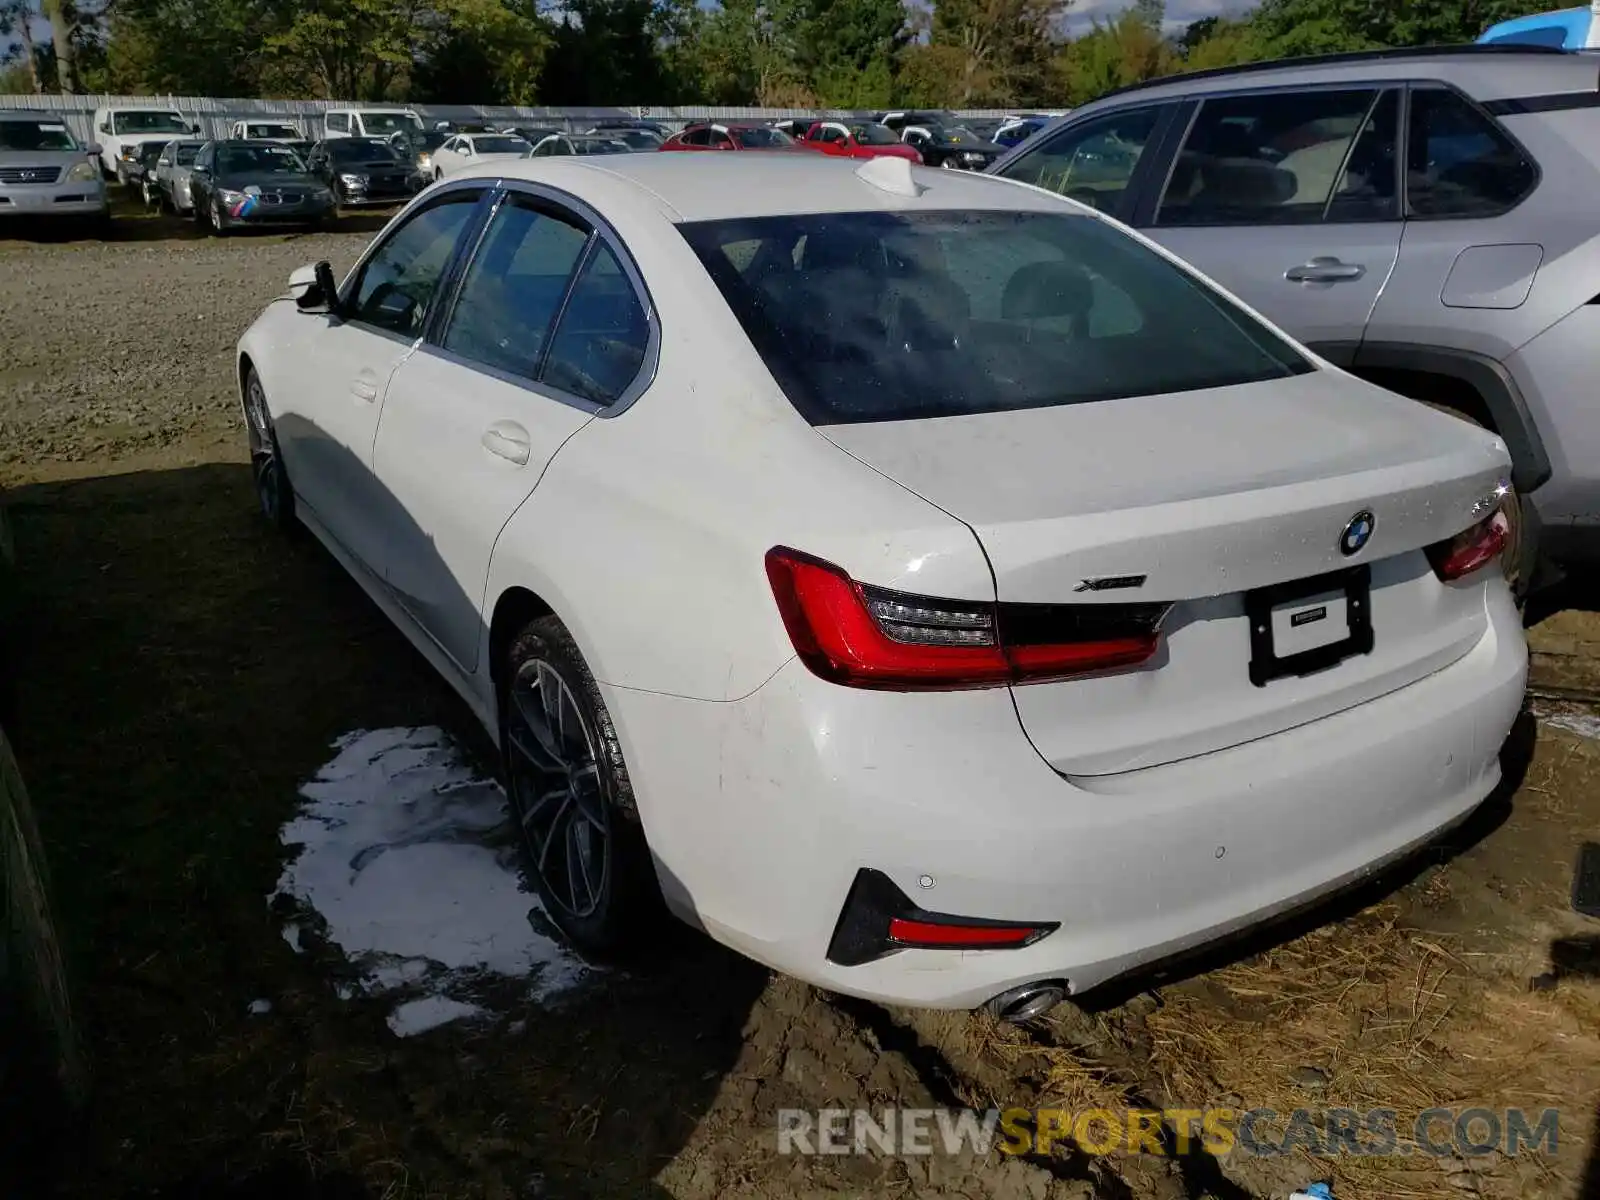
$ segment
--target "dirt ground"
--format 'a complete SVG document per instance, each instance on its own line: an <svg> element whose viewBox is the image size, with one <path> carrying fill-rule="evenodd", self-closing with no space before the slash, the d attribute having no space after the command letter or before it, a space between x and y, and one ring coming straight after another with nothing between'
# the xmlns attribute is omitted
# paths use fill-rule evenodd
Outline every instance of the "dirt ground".
<svg viewBox="0 0 1600 1200"><path fill-rule="evenodd" d="M321 257L347 265L371 230L202 241L169 223L129 222L116 241L0 242L0 484L11 489L28 624L15 743L45 832L79 1008L97 1078L91 1107L44 1193L68 1197L613 1198L924 1196L998 1200L1267 1200L1323 1178L1341 1200L1458 1195L1496 1198L1600 1195L1588 1148L1600 1079L1600 925L1569 912L1571 866L1581 841L1600 838L1600 740L1586 695L1600 686L1600 618L1577 583L1529 611L1538 695L1506 750L1507 784L1451 842L1355 894L1194 962L1059 1009L1026 1030L970 1014L891 1012L779 979L684 929L630 971L605 973L552 1005L508 999L494 1020L397 1040L374 1002L340 999L337 954L293 952L266 902L285 856L277 834L335 739L351 730L436 723L483 752L469 714L315 543L278 539L256 518L230 381L232 342L293 268ZM1466 1157L1201 1154L1089 1156L1074 1147L1021 1157L780 1156L775 1149L779 1109L1012 1106L1399 1110L1402 1124L1428 1107L1561 1109L1558 1153Z"/></svg>

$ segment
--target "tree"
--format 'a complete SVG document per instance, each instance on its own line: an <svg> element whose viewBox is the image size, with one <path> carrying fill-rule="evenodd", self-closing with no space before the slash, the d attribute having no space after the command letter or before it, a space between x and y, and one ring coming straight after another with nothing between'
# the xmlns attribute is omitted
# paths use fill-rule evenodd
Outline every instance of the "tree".
<svg viewBox="0 0 1600 1200"><path fill-rule="evenodd" d="M1182 61L1174 48L1160 34L1161 15L1133 8L1125 11L1108 23L1097 22L1091 32L1072 41L1063 48L1055 63L1056 73L1069 105L1083 104L1113 89L1172 73Z"/></svg>
<svg viewBox="0 0 1600 1200"><path fill-rule="evenodd" d="M892 66L910 34L901 0L804 0L800 7L797 53L799 65L819 103L830 108L875 108L889 105L894 81Z"/></svg>
<svg viewBox="0 0 1600 1200"><path fill-rule="evenodd" d="M50 23L58 88L62 94L72 94L78 91L78 83L74 39L78 32L79 13L73 0L39 0L40 14Z"/></svg>
<svg viewBox="0 0 1600 1200"><path fill-rule="evenodd" d="M914 69L921 70L936 63L956 68L950 96L959 105L1000 104L1034 104L1046 99L1055 27L1071 0L934 0L929 46L953 48L957 54L940 51Z"/></svg>
<svg viewBox="0 0 1600 1200"><path fill-rule="evenodd" d="M667 83L667 74L657 53L657 22L652 0L567 0L563 21L554 30L553 45L541 87L544 103L556 105L614 104L640 105L657 102Z"/></svg>
<svg viewBox="0 0 1600 1200"><path fill-rule="evenodd" d="M0 4L0 35L16 36L19 44L16 62L5 65L4 72L9 75L15 70L15 78L7 79L0 75L0 94L26 90L38 94L44 90L31 25L33 14L32 6L25 0L3 0Z"/></svg>

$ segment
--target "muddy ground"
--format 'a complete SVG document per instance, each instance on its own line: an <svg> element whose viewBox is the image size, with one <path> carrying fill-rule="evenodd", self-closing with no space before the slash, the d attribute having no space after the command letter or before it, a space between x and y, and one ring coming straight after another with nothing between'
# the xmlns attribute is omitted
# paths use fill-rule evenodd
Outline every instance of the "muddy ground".
<svg viewBox="0 0 1600 1200"><path fill-rule="evenodd" d="M112 241L0 241L0 484L10 485L26 586L21 713L13 735L41 817L96 1083L92 1105L42 1190L69 1197L290 1196L419 1198L886 1196L1262 1200L1328 1178L1337 1197L1600 1195L1600 1177L1586 1178L1591 1118L1600 1095L1600 926L1568 911L1571 865L1579 843L1600 836L1600 750L1589 705L1571 700L1600 684L1600 627L1591 590L1574 583L1530 614L1541 698L1506 749L1507 785L1452 842L1361 892L1158 978L1064 1007L1030 1030L1001 1027L977 1015L889 1012L779 979L685 930L631 971L605 973L551 1005L509 997L494 1020L397 1040L377 1002L340 999L338 954L292 951L266 903L284 860L277 833L334 741L351 730L438 724L483 752L467 712L316 544L277 539L255 517L230 380L233 340L294 267L322 257L347 265L371 231L204 241L169 223L136 221ZM1047 1155L788 1157L775 1153L779 1109L956 1106L1352 1108L1560 1108L1556 1155L1413 1156L1089 1155L1063 1144Z"/></svg>

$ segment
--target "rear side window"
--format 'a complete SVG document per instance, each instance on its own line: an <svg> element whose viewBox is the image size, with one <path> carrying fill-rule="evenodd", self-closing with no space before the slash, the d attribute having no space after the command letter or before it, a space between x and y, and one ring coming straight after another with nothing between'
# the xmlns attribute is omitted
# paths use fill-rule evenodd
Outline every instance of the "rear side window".
<svg viewBox="0 0 1600 1200"><path fill-rule="evenodd" d="M1297 349L1178 267L1101 220L1066 212L967 212L823 214L695 223L679 226L775 377L798 409L814 424L901 420L1042 407L1282 379L1314 369Z"/></svg>
<svg viewBox="0 0 1600 1200"><path fill-rule="evenodd" d="M513 198L500 209L466 275L443 344L446 349L474 361L530 380L537 377L549 332L590 234L585 230L552 215L521 198Z"/></svg>
<svg viewBox="0 0 1600 1200"><path fill-rule="evenodd" d="M1365 89L1292 93L1274 92L1206 100L1192 123L1168 179L1155 219L1158 226L1210 225L1313 224L1327 220L1398 219L1395 162L1398 102L1394 94Z"/></svg>
<svg viewBox="0 0 1600 1200"><path fill-rule="evenodd" d="M610 247L599 241L576 282L551 345L543 377L545 383L603 406L618 400L639 373L648 347L649 329L645 310Z"/></svg>
<svg viewBox="0 0 1600 1200"><path fill-rule="evenodd" d="M1514 206L1531 191L1539 178L1536 166L1492 119L1452 91L1440 88L1418 88L1411 95L1406 175L1407 214L1416 217L1480 217L1498 214Z"/></svg>

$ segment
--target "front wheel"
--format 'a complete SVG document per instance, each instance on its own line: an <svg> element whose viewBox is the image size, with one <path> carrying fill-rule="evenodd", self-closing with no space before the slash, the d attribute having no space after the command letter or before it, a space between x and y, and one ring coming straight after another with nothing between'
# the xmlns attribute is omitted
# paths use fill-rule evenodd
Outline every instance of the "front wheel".
<svg viewBox="0 0 1600 1200"><path fill-rule="evenodd" d="M295 498L282 457L269 407L265 397L264 388L256 371L252 367L247 375L245 386L245 408L253 481L260 510L271 525L283 532L293 531L298 524L295 514Z"/></svg>
<svg viewBox="0 0 1600 1200"><path fill-rule="evenodd" d="M663 911L659 887L615 729L595 682L565 626L552 615L529 623L511 644L502 671L501 736L508 795L530 871L549 916L581 953L610 958L633 947Z"/></svg>

